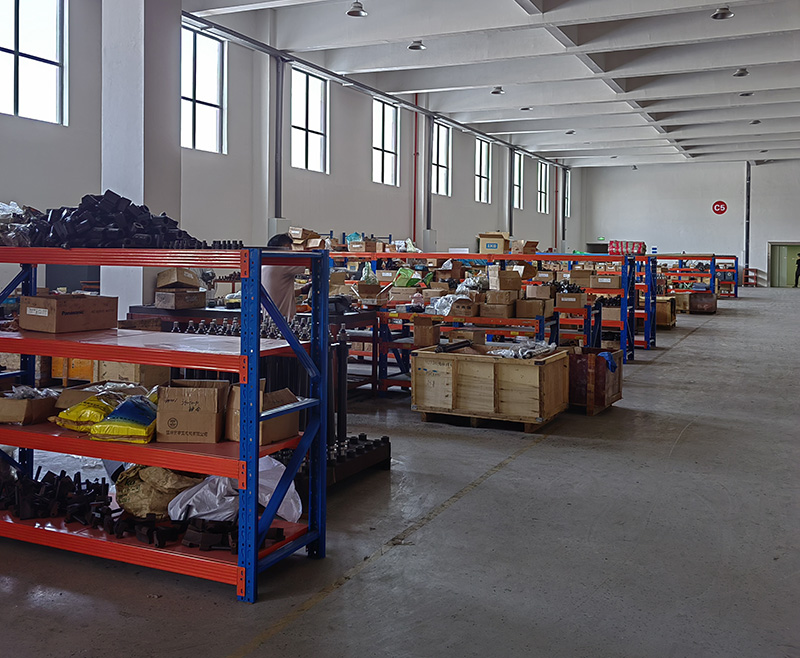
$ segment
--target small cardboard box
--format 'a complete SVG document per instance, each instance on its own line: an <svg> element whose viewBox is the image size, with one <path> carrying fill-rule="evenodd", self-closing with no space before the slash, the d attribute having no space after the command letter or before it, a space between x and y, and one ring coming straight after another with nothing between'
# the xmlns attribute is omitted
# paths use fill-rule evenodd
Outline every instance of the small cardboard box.
<svg viewBox="0 0 800 658"><path fill-rule="evenodd" d="M550 299L517 299L515 309L517 318L534 318L538 316L542 316L548 318L552 316L554 309L554 302Z"/></svg>
<svg viewBox="0 0 800 658"><path fill-rule="evenodd" d="M555 299L556 293L556 287L549 285L527 285L525 291L525 299Z"/></svg>
<svg viewBox="0 0 800 658"><path fill-rule="evenodd" d="M512 270L501 270L498 265L493 265L488 267L489 290L508 290L521 291L521 280L520 273Z"/></svg>
<svg viewBox="0 0 800 658"><path fill-rule="evenodd" d="M129 382L138 384L147 389L168 382L170 378L171 368L167 366L144 365L129 363L122 363L107 361L98 361L98 378L102 380Z"/></svg>
<svg viewBox="0 0 800 658"><path fill-rule="evenodd" d="M464 278L464 271L465 269L463 263L453 260L451 269L440 269L435 272L434 280L438 282L452 280L460 280Z"/></svg>
<svg viewBox="0 0 800 658"><path fill-rule="evenodd" d="M602 309L602 320L607 321L621 321L621 307L605 307L605 305Z"/></svg>
<svg viewBox="0 0 800 658"><path fill-rule="evenodd" d="M471 300L463 299L455 299L451 305L450 316L459 317L475 317L478 315L477 310L477 304Z"/></svg>
<svg viewBox="0 0 800 658"><path fill-rule="evenodd" d="M484 303L480 305L480 317L495 318L513 318L515 311L515 303L505 304L490 304Z"/></svg>
<svg viewBox="0 0 800 658"><path fill-rule="evenodd" d="M66 409L87 399L97 394L97 392L86 390L97 385L112 383L112 381L101 380L99 381L63 389L56 401L55 407L59 410ZM124 395L147 395L148 391L145 387L141 386L122 388L118 392ZM121 382L125 384L129 384L132 382Z"/></svg>
<svg viewBox="0 0 800 658"><path fill-rule="evenodd" d="M515 290L490 290L486 292L485 301L489 304L514 304L519 297L519 291Z"/></svg>
<svg viewBox="0 0 800 658"><path fill-rule="evenodd" d="M352 261L347 263L347 269L348 273L358 273L362 271L363 264L357 261Z"/></svg>
<svg viewBox="0 0 800 658"><path fill-rule="evenodd" d="M510 267L510 269L520 274L521 279L526 280L535 279L538 270L536 266L530 263L526 263L524 264L515 264Z"/></svg>
<svg viewBox="0 0 800 658"><path fill-rule="evenodd" d="M326 249L326 244L325 239L317 237L318 238L309 238L306 242L306 249Z"/></svg>
<svg viewBox="0 0 800 658"><path fill-rule="evenodd" d="M445 295L447 291L439 289L423 289L422 291L424 303L427 305L431 302L431 300Z"/></svg>
<svg viewBox="0 0 800 658"><path fill-rule="evenodd" d="M175 380L168 386L160 386L156 429L157 441L171 443L216 443L222 439L225 420L225 411L230 385L228 381L210 380Z"/></svg>
<svg viewBox="0 0 800 658"><path fill-rule="evenodd" d="M195 291L175 292L170 292L158 290L155 293L155 308L175 310L194 308L205 308L206 304L206 292Z"/></svg>
<svg viewBox="0 0 800 658"><path fill-rule="evenodd" d="M551 282L555 280L555 274L553 271L545 270L541 270L536 273L534 278L538 281L543 282Z"/></svg>
<svg viewBox="0 0 800 658"><path fill-rule="evenodd" d="M518 240L514 240L511 245L511 254L535 254L539 243L538 241Z"/></svg>
<svg viewBox="0 0 800 658"><path fill-rule="evenodd" d="M583 308L587 303L587 293L558 293L556 299L556 306L562 308Z"/></svg>
<svg viewBox="0 0 800 658"><path fill-rule="evenodd" d="M348 243L348 250L351 252L363 252L372 253L376 252L377 246L377 242L373 240L364 240L362 241L355 241Z"/></svg>
<svg viewBox="0 0 800 658"><path fill-rule="evenodd" d="M362 282L357 282L356 287L360 298L376 298L381 292L383 287L379 284L370 284Z"/></svg>
<svg viewBox="0 0 800 658"><path fill-rule="evenodd" d="M509 252L510 248L510 234L506 232L492 231L481 233L477 236L479 241L479 253L490 254L504 254Z"/></svg>
<svg viewBox="0 0 800 658"><path fill-rule="evenodd" d="M474 303L478 304L486 302L486 294L482 292L470 290L466 293Z"/></svg>
<svg viewBox="0 0 800 658"><path fill-rule="evenodd" d="M299 411L266 420L260 423L260 436L259 445L265 445L295 437L299 431ZM238 442L240 438L240 385L236 384L231 387L228 398L225 428L225 439ZM288 389L283 389L269 393L264 393L265 380L261 379L260 411L265 411L296 402L298 398Z"/></svg>
<svg viewBox="0 0 800 658"><path fill-rule="evenodd" d="M600 289L604 288L611 289L617 289L621 288L621 276L617 275L592 275L590 281L590 287L594 289Z"/></svg>
<svg viewBox="0 0 800 658"><path fill-rule="evenodd" d="M452 342L459 340L469 340L474 344L485 344L486 340L486 330L469 329L459 328L460 329L455 329L446 334L446 337Z"/></svg>
<svg viewBox="0 0 800 658"><path fill-rule="evenodd" d="M158 273L156 283L156 289L171 288L186 288L197 289L203 284L198 276L193 270L186 268L169 268Z"/></svg>
<svg viewBox="0 0 800 658"><path fill-rule="evenodd" d="M65 333L108 329L117 327L117 310L118 298L112 297L81 295L48 295L35 297L23 296L20 300L19 324L21 329L51 333Z"/></svg>
<svg viewBox="0 0 800 658"><path fill-rule="evenodd" d="M404 287L392 286L389 291L389 297L391 301L404 302L411 302L413 296L420 290L417 286L411 287Z"/></svg>
<svg viewBox="0 0 800 658"><path fill-rule="evenodd" d="M46 421L50 416L54 415L55 409L56 398L52 397L48 397L39 399L14 399L6 397L0 397L0 423L16 423L24 425L34 424Z"/></svg>
<svg viewBox="0 0 800 658"><path fill-rule="evenodd" d="M430 289L436 289L445 291L445 295L450 289L450 285L446 282L442 282L432 281L429 285Z"/></svg>
<svg viewBox="0 0 800 658"><path fill-rule="evenodd" d="M414 317L413 327L414 347L427 347L433 345L438 345L440 340L441 332L440 326L434 325L431 318L420 316Z"/></svg>
<svg viewBox="0 0 800 658"><path fill-rule="evenodd" d="M380 283L385 284L392 283L398 275L398 271L394 270L377 270L376 273L377 278Z"/></svg>
<svg viewBox="0 0 800 658"><path fill-rule="evenodd" d="M318 233L312 230L300 227L290 227L288 232L293 241L305 241L311 238L318 238L320 237Z"/></svg>

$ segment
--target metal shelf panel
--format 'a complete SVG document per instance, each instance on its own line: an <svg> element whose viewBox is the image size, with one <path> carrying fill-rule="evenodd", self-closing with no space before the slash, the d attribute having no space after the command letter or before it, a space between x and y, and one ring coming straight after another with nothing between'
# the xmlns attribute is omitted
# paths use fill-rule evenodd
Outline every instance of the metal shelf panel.
<svg viewBox="0 0 800 658"><path fill-rule="evenodd" d="M103 266L179 267L217 268L241 270L246 259L247 250L178 250L156 249L111 249L77 248L73 249L0 247L0 263L83 265L89 264Z"/></svg>

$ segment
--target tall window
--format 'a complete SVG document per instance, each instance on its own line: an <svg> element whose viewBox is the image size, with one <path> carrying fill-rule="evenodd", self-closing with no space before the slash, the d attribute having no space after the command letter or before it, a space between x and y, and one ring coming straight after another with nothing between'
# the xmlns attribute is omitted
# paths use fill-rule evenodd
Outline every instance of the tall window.
<svg viewBox="0 0 800 658"><path fill-rule="evenodd" d="M451 129L447 126L434 122L433 127L432 152L432 174L431 189L432 193L439 195L450 196L451 176L450 177L451 147Z"/></svg>
<svg viewBox="0 0 800 658"><path fill-rule="evenodd" d="M476 138L475 163L475 202L486 203L491 203L491 143L481 138Z"/></svg>
<svg viewBox="0 0 800 658"><path fill-rule="evenodd" d="M523 210L523 189L524 167L524 156L519 152L515 151L513 155L513 169L512 173L513 181L513 207L519 210Z"/></svg>
<svg viewBox="0 0 800 658"><path fill-rule="evenodd" d="M225 45L222 40L183 27L182 32L181 75L181 147L220 153L224 151L224 95L225 73Z"/></svg>
<svg viewBox="0 0 800 658"><path fill-rule="evenodd" d="M538 191L537 208L539 213L545 214L549 214L549 180L550 168L548 164L540 161L538 163Z"/></svg>
<svg viewBox="0 0 800 658"><path fill-rule="evenodd" d="M328 118L327 83L325 79L293 68L291 80L291 163L294 167L327 174L327 131Z"/></svg>
<svg viewBox="0 0 800 658"><path fill-rule="evenodd" d="M63 123L64 53L64 14L63 0L0 0L0 113L55 123Z"/></svg>
<svg viewBox="0 0 800 658"><path fill-rule="evenodd" d="M373 182L389 185L398 185L398 143L399 135L398 108L375 98L373 104L373 171L372 178Z"/></svg>
<svg viewBox="0 0 800 658"><path fill-rule="evenodd" d="M567 169L564 169L564 217L569 219L571 211L571 170Z"/></svg>

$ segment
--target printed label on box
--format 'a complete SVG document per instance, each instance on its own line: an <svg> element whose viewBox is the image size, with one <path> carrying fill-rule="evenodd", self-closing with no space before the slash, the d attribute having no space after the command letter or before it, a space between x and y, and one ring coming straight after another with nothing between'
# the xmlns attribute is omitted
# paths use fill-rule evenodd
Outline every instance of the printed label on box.
<svg viewBox="0 0 800 658"><path fill-rule="evenodd" d="M499 248L499 243L495 242L489 242L485 243L485 248L490 249L495 249Z"/></svg>
<svg viewBox="0 0 800 658"><path fill-rule="evenodd" d="M603 277L598 277L598 281L602 283L611 283L611 278Z"/></svg>
<svg viewBox="0 0 800 658"><path fill-rule="evenodd" d="M42 308L28 307L26 310L28 315L31 315L47 317L49 313L48 309Z"/></svg>
<svg viewBox="0 0 800 658"><path fill-rule="evenodd" d="M561 301L564 302L576 302L577 300L577 298L573 297L561 297Z"/></svg>

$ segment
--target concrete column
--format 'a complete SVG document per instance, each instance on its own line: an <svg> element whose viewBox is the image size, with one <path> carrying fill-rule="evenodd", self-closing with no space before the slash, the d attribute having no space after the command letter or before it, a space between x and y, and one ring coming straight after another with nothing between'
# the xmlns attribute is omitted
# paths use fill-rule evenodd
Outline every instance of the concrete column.
<svg viewBox="0 0 800 658"><path fill-rule="evenodd" d="M181 201L180 95L181 0L103 0L102 33L102 187L112 189L138 203L145 203L155 215L164 212L180 221ZM105 268L101 268L101 293L119 297L120 317L124 317L129 305L153 302L154 272L137 268Z"/></svg>

